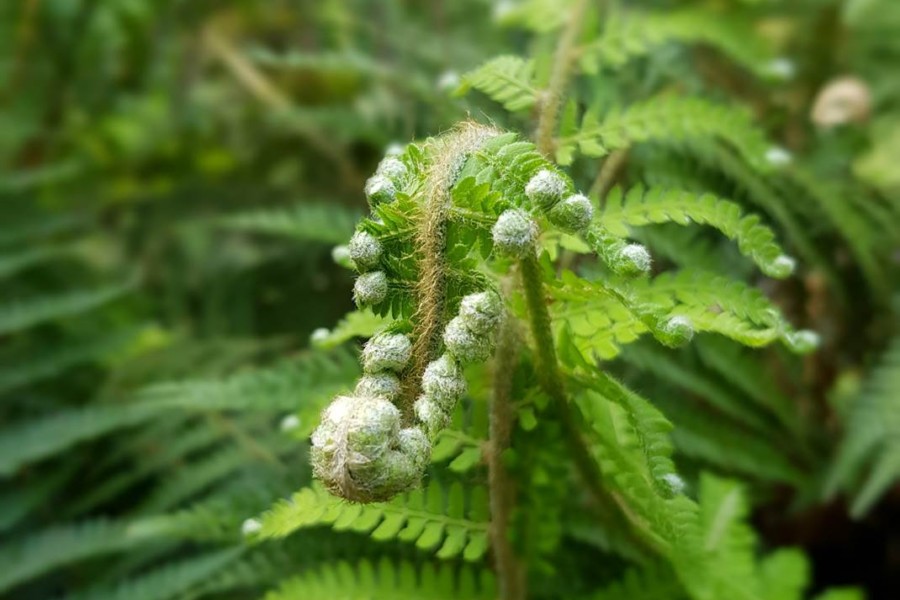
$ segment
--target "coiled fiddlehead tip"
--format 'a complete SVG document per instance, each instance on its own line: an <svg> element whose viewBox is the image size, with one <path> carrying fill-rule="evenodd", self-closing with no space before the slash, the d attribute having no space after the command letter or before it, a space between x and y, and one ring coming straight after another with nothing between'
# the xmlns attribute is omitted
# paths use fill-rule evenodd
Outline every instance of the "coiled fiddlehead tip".
<svg viewBox="0 0 900 600"><path fill-rule="evenodd" d="M351 237L348 247L349 256L359 272L363 272L377 267L383 252L382 246L378 239L366 231L358 231Z"/></svg>
<svg viewBox="0 0 900 600"><path fill-rule="evenodd" d="M613 255L610 265L616 273L623 275L637 275L649 272L651 267L652 261L650 254L644 246L640 244L628 244L623 246L620 250Z"/></svg>
<svg viewBox="0 0 900 600"><path fill-rule="evenodd" d="M376 174L369 178L365 185L365 194L372 208L382 203L389 203L395 200L397 191L393 182L387 177L381 174Z"/></svg>
<svg viewBox="0 0 900 600"><path fill-rule="evenodd" d="M524 257L533 252L538 233L538 226L530 215L523 209L509 209L501 214L492 228L492 235L495 248L502 254L518 258Z"/></svg>
<svg viewBox="0 0 900 600"><path fill-rule="evenodd" d="M525 190L526 197L531 201L533 205L544 211L548 211L561 200L567 190L567 184L564 178L559 174L554 171L547 169L543 169L533 176L526 185Z"/></svg>
<svg viewBox="0 0 900 600"><path fill-rule="evenodd" d="M503 307L502 302L498 294L492 291L487 291L467 295L461 300L459 315L467 329L477 334L488 334L497 330L503 315Z"/></svg>
<svg viewBox="0 0 900 600"><path fill-rule="evenodd" d="M553 224L563 230L572 233L579 233L585 230L590 224L593 218L594 211L590 200L585 196L581 194L576 194L567 198L552 208L548 213L548 217Z"/></svg>
<svg viewBox="0 0 900 600"><path fill-rule="evenodd" d="M355 282L353 293L355 303L360 307L373 306L381 303L386 299L388 291L388 281L384 272L380 271L374 271L360 275Z"/></svg>
<svg viewBox="0 0 900 600"><path fill-rule="evenodd" d="M320 425L312 435L311 460L314 474L332 492L352 501L369 502L387 499L418 481L430 457L430 450L422 432L414 429L400 429L400 411L387 399L362 396L338 396L323 413Z"/></svg>
<svg viewBox="0 0 900 600"><path fill-rule="evenodd" d="M388 156L381 161L377 167L376 174L381 175L392 181L395 185L402 182L408 175L409 171L405 164L399 159L392 156Z"/></svg>
<svg viewBox="0 0 900 600"><path fill-rule="evenodd" d="M398 377L388 372L377 373L364 375L359 381L354 391L355 395L383 398L392 402L396 401L400 396L402 392L401 384Z"/></svg>
<svg viewBox="0 0 900 600"><path fill-rule="evenodd" d="M659 326L657 333L657 337L667 346L675 348L685 345L693 338L695 332L693 324L688 317L681 315L677 315L669 318Z"/></svg>
<svg viewBox="0 0 900 600"><path fill-rule="evenodd" d="M367 342L363 349L361 358L363 366L363 370L367 373L377 373L383 371L390 371L401 372L410 360L412 346L411 342L407 336L400 334L383 333L375 336Z"/></svg>
<svg viewBox="0 0 900 600"><path fill-rule="evenodd" d="M467 382L458 363L448 354L444 354L426 367L422 379L422 385L423 395L431 399L443 410L448 413L452 410L458 400L464 396L467 390Z"/></svg>
<svg viewBox="0 0 900 600"><path fill-rule="evenodd" d="M448 353L455 359L463 364L481 362L487 359L493 351L493 337L479 334L469 329L461 315L450 320L444 331L443 340Z"/></svg>

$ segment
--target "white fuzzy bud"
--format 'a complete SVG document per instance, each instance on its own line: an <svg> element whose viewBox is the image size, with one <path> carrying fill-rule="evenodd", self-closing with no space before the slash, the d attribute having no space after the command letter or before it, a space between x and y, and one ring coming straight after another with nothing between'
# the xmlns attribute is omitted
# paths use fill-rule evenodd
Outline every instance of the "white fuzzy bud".
<svg viewBox="0 0 900 600"><path fill-rule="evenodd" d="M331 253L332 259L338 265L348 269L353 269L353 264L350 255L349 247L346 245L338 245L333 248Z"/></svg>
<svg viewBox="0 0 900 600"><path fill-rule="evenodd" d="M359 381L355 389L354 394L358 396L363 396L383 398L393 402L400 396L401 390L401 384L398 378L394 375L387 372L364 375Z"/></svg>
<svg viewBox="0 0 900 600"><path fill-rule="evenodd" d="M297 428L301 425L301 420L297 415L293 414L288 414L281 420L280 425L280 429L283 431L289 431L293 430Z"/></svg>
<svg viewBox="0 0 900 600"><path fill-rule="evenodd" d="M361 359L365 373L375 373L388 370L398 372L404 368L410 359L411 351L411 342L407 336L400 334L381 333L375 336L368 341L363 349Z"/></svg>
<svg viewBox="0 0 900 600"><path fill-rule="evenodd" d="M369 178L365 185L365 193L369 202L372 207L382 203L389 203L395 200L396 194L396 188L393 182L387 177L380 174L376 174Z"/></svg>
<svg viewBox="0 0 900 600"><path fill-rule="evenodd" d="M545 211L549 210L562 199L567 190L566 182L560 174L550 170L545 169L540 171L530 179L525 188L525 194L534 206L538 207Z"/></svg>
<svg viewBox="0 0 900 600"><path fill-rule="evenodd" d="M408 170L405 164L400 160L394 157L390 156L382 160L377 167L376 174L381 175L388 178L396 185L404 180L408 174Z"/></svg>
<svg viewBox="0 0 900 600"><path fill-rule="evenodd" d="M694 328L692 322L688 317L681 315L677 315L669 318L658 328L658 335L664 344L671 347L679 347L689 342L694 337Z"/></svg>
<svg viewBox="0 0 900 600"><path fill-rule="evenodd" d="M357 231L351 238L348 246L350 256L354 264L359 271L366 271L377 267L382 255L383 250L380 241L373 235L365 231Z"/></svg>
<svg viewBox="0 0 900 600"><path fill-rule="evenodd" d="M492 230L493 241L496 249L501 253L518 258L522 258L534 251L534 247L538 234L538 229L537 225L528 213L520 209L509 209L502 213L495 224Z"/></svg>
<svg viewBox="0 0 900 600"><path fill-rule="evenodd" d="M765 157L766 161L770 164L777 167L784 166L792 162L792 156L790 152L781 147L773 146L767 150Z"/></svg>
<svg viewBox="0 0 900 600"><path fill-rule="evenodd" d="M241 532L243 536L249 536L261 530L262 529L262 525L260 521L254 518L249 518L244 520L241 526Z"/></svg>
<svg viewBox="0 0 900 600"><path fill-rule="evenodd" d="M683 493L686 487L685 481L678 475L674 473L665 474L662 479L672 494L677 495Z"/></svg>
<svg viewBox="0 0 900 600"><path fill-rule="evenodd" d="M359 276L355 283L353 293L356 304L360 307L372 306L381 303L386 299L388 290L388 283L386 275L381 271L373 271Z"/></svg>
<svg viewBox="0 0 900 600"><path fill-rule="evenodd" d="M457 88L461 82L459 74L453 70L447 70L440 74L435 86L441 91L451 91Z"/></svg>
<svg viewBox="0 0 900 600"><path fill-rule="evenodd" d="M780 80L789 80L793 78L796 72L796 65L791 59L784 57L779 57L769 62L766 66L767 73Z"/></svg>
<svg viewBox="0 0 900 600"><path fill-rule="evenodd" d="M398 448L401 453L411 458L417 470L422 471L426 468L430 461L431 453L431 446L426 434L418 427L403 428L399 433Z"/></svg>
<svg viewBox="0 0 900 600"><path fill-rule="evenodd" d="M424 395L430 398L441 407L444 412L449 413L467 390L467 382L458 363L449 354L445 354L428 364L422 376L422 388Z"/></svg>
<svg viewBox="0 0 900 600"><path fill-rule="evenodd" d="M796 266L796 262L792 257L785 255L780 255L765 269L765 273L775 278L782 278L787 277L792 274Z"/></svg>
<svg viewBox="0 0 900 600"><path fill-rule="evenodd" d="M593 207L589 199L585 195L577 194L567 198L552 208L548 214L548 217L551 222L562 230L572 233L577 233L582 231L590 225L594 215Z"/></svg>
<svg viewBox="0 0 900 600"><path fill-rule="evenodd" d="M450 417L448 413L442 410L440 406L432 399L422 394L414 403L414 410L417 420L422 423L425 427L429 436L433 438L442 430L448 426L450 421Z"/></svg>
<svg viewBox="0 0 900 600"><path fill-rule="evenodd" d="M819 334L810 330L802 330L786 334L785 340L792 351L802 354L808 353L813 351L820 345L821 341Z"/></svg>
<svg viewBox="0 0 900 600"><path fill-rule="evenodd" d="M444 331L443 340L448 353L459 362L465 364L484 361L489 357L493 349L493 343L492 336L473 333L467 328L462 318L457 316L448 323Z"/></svg>
<svg viewBox="0 0 900 600"><path fill-rule="evenodd" d="M495 292L487 291L467 295L461 300L459 314L467 329L474 333L483 335L492 333L496 330L503 317L503 306L499 297Z"/></svg>
<svg viewBox="0 0 900 600"><path fill-rule="evenodd" d="M618 251L614 253L610 266L617 273L623 275L635 275L645 273L649 271L651 266L651 258L649 253L643 245L639 244L627 244Z"/></svg>
<svg viewBox="0 0 900 600"><path fill-rule="evenodd" d="M385 156L397 156L402 154L405 150L405 145L398 142L391 142L385 149Z"/></svg>

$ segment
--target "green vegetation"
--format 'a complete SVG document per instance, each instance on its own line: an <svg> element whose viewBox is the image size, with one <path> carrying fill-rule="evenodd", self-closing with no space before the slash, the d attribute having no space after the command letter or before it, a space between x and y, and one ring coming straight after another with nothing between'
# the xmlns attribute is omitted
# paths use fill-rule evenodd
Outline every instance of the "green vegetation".
<svg viewBox="0 0 900 600"><path fill-rule="evenodd" d="M0 5L0 567L0 597L103 599L526 598L760 600L896 598L900 465L900 171L894 163L900 149L900 5L892 0L663 0L367 1L24 0Z"/></svg>

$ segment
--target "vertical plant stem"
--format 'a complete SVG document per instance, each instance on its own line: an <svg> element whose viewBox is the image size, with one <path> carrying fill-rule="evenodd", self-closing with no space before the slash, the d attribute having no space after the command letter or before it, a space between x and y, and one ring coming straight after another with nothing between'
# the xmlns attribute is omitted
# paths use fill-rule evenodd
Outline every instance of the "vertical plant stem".
<svg viewBox="0 0 900 600"><path fill-rule="evenodd" d="M493 395L490 413L490 442L488 456L488 463L491 521L491 542L499 584L499 600L523 600L526 596L525 573L513 550L508 538L510 515L514 500L513 482L503 463L503 453L509 447L512 423L512 406L513 376L518 359L518 323L510 316L502 326L495 356L493 378Z"/></svg>
<svg viewBox="0 0 900 600"><path fill-rule="evenodd" d="M600 484L601 475L597 466L584 444L579 430L571 413L558 364L550 323L550 318L544 295L539 263L535 255L530 255L520 262L523 289L525 293L533 338L537 353L537 372L541 386L553 402L563 428L563 432L578 470L600 507L610 507L610 499Z"/></svg>
<svg viewBox="0 0 900 600"><path fill-rule="evenodd" d="M574 45L582 26L587 5L587 0L577 0L572 8L556 49L549 82L541 106L536 135L537 149L546 156L551 157L554 152L554 138L565 89L569 80L573 60L575 56Z"/></svg>

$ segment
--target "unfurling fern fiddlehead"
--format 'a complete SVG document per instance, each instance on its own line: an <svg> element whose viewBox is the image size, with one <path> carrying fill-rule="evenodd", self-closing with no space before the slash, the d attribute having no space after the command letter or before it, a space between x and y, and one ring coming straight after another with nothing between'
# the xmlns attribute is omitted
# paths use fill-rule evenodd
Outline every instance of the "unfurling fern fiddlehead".
<svg viewBox="0 0 900 600"><path fill-rule="evenodd" d="M395 316L395 322L368 342L362 352L364 374L352 395L337 397L323 413L321 424L312 437L312 461L315 475L334 493L355 502L381 501L416 485L429 462L431 441L449 422L452 410L467 389L462 366L486 360L493 351L495 335L504 316L504 306L486 265L534 255L541 222L566 232L582 234L615 273L639 273L649 269L649 257L641 245L625 244L591 225L593 208L588 198L574 192L572 182L541 156L530 143L516 141L516 135L468 122L446 135L407 148L403 155L385 158L365 188L374 217L363 221L348 245L350 257L359 274L353 293L358 306Z"/></svg>

